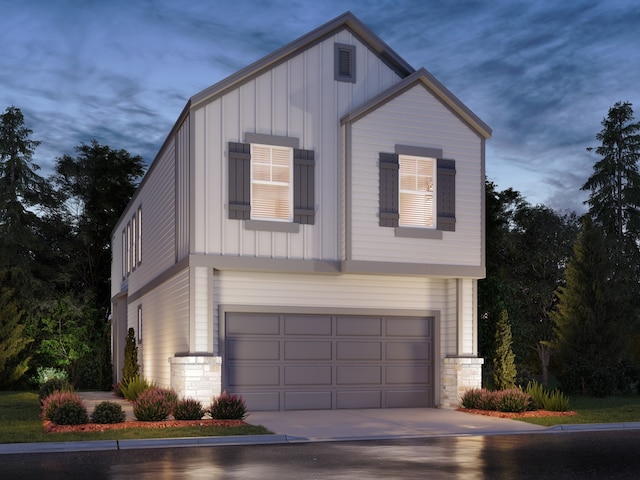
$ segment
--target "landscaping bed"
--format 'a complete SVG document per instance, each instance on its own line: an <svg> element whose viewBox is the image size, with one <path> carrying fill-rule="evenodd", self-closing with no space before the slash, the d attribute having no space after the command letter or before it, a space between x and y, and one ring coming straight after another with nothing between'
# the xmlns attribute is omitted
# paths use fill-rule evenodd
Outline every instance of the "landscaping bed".
<svg viewBox="0 0 640 480"><path fill-rule="evenodd" d="M202 419L200 420L171 420L155 421L151 422L147 421L128 421L112 424L101 424L89 423L77 425L57 425L47 420L43 421L43 429L45 433L93 432L98 432L116 430L131 428L161 429L176 427L235 427L249 425L242 420L224 420Z"/></svg>
<svg viewBox="0 0 640 480"><path fill-rule="evenodd" d="M578 414L574 411L560 411L538 410L519 412L504 412L492 410L482 410L476 409L458 408L457 410L462 412L502 418L516 419L521 418L552 417L574 416Z"/></svg>

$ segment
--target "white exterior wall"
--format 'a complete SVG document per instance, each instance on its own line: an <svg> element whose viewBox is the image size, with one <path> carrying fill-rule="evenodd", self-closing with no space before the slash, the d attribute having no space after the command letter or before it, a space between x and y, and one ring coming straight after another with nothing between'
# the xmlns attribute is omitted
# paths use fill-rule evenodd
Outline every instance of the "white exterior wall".
<svg viewBox="0 0 640 480"><path fill-rule="evenodd" d="M398 82L400 78L350 33L343 31L203 106L199 106L192 111L195 167L194 178L194 253L233 255L256 257L339 260L340 226L339 222L340 166L339 118L348 111ZM247 132L299 138L300 148L315 150L316 206L315 225L300 225L299 233L270 232L245 230L243 221L228 219L227 201L228 197L227 187L228 161L226 150L228 141L243 142ZM336 42L356 45L356 83L335 82L334 77L334 46Z"/></svg>
<svg viewBox="0 0 640 480"><path fill-rule="evenodd" d="M142 343L138 345L143 375L147 378L152 379L161 387L170 387L170 371L168 359L178 353L189 352L189 269L185 269L177 275L134 302L130 303L128 307L128 327L132 327L138 332L137 318L138 312L138 305L142 305L142 317L143 321L142 336Z"/></svg>
<svg viewBox="0 0 640 480"><path fill-rule="evenodd" d="M351 260L384 261L407 263L482 266L482 220L481 201L483 194L484 180L481 176L481 139L421 85L416 86L355 122L352 127L351 214ZM379 227L379 152L393 153L396 144L442 149L444 158L454 159L456 163L456 221L455 232L443 232L443 240L395 237L395 228Z"/></svg>
<svg viewBox="0 0 640 480"><path fill-rule="evenodd" d="M176 255L176 262L188 256L190 245L190 208L189 210L190 199L190 117L187 117L176 133L175 144L175 229Z"/></svg>

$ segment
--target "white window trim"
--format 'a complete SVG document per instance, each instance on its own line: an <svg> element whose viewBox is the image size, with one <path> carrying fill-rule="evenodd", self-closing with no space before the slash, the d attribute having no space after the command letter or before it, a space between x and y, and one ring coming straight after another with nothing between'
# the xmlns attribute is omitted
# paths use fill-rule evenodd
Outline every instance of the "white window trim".
<svg viewBox="0 0 640 480"><path fill-rule="evenodd" d="M437 228L437 158L407 154L399 154L398 159L400 171L398 175L398 188L399 202L398 206L399 216L399 227L406 228L410 228L434 230ZM402 170L403 160L415 160L421 162L427 161L431 163L431 170L432 188L430 192L414 189L410 189L402 188ZM407 222L406 213L403 216L402 199L403 193L406 194L427 196L431 198L431 225L421 225ZM416 171L414 178L418 176Z"/></svg>

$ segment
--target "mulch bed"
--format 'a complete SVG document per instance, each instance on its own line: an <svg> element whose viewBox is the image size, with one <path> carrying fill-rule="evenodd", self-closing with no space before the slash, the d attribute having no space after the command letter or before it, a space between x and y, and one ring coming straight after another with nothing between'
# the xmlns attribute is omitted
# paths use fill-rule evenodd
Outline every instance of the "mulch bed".
<svg viewBox="0 0 640 480"><path fill-rule="evenodd" d="M58 425L48 421L43 422L44 433L90 432L97 432L113 430L118 430L130 428L153 428L158 429L178 427L236 427L248 424L241 420L223 420L203 419L190 421L188 420L167 420L155 422L129 421L113 424L95 424L91 423L78 425Z"/></svg>
<svg viewBox="0 0 640 480"><path fill-rule="evenodd" d="M573 411L568 411L562 412L542 410L527 411L519 413L493 411L473 409L458 408L457 410L462 412L502 418L511 418L509 419L518 418L545 417L574 416L578 414Z"/></svg>

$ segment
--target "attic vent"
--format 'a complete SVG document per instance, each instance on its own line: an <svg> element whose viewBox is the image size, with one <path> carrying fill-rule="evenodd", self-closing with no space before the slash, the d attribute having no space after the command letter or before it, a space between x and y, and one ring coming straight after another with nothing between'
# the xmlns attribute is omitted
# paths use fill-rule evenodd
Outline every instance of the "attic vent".
<svg viewBox="0 0 640 480"><path fill-rule="evenodd" d="M355 83L355 46L343 44L335 44L335 80L338 81Z"/></svg>

